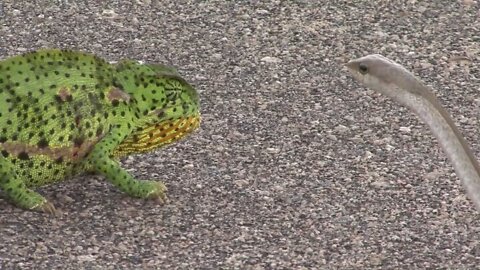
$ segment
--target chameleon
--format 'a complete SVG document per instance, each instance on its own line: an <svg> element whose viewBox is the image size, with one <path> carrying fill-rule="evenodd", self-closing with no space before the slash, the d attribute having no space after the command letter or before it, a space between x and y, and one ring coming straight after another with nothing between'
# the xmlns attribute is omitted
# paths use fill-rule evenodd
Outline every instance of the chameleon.
<svg viewBox="0 0 480 270"><path fill-rule="evenodd" d="M110 63L96 55L85 52L61 49L41 49L0 60L0 189L8 201L20 208L52 214L59 214L54 205L33 189L58 182L77 175L91 173L100 175L130 197L157 200L162 203L166 200L166 187L162 182L153 180L138 180L120 166L120 159L129 155L145 153L175 142L196 130L200 124L200 110L198 93L174 68L160 64L141 63L131 60L122 60L116 63Z"/></svg>

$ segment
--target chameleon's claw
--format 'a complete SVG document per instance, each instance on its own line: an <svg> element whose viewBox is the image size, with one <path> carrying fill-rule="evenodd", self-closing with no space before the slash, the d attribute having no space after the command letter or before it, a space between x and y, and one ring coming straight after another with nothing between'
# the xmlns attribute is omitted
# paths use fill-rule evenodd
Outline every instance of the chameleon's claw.
<svg viewBox="0 0 480 270"><path fill-rule="evenodd" d="M49 202L46 200L45 200L41 203L37 204L30 209L32 210L42 212L52 215L57 216L60 214L60 211L56 210L56 209L53 204Z"/></svg>
<svg viewBox="0 0 480 270"><path fill-rule="evenodd" d="M150 199L155 200L162 204L163 204L169 201L166 195L167 189L165 185L163 183L159 182L155 182L154 187L146 196L147 199Z"/></svg>
<svg viewBox="0 0 480 270"><path fill-rule="evenodd" d="M163 195L156 198L157 201L161 204L167 204L169 201L168 196L167 198L166 194L163 194Z"/></svg>

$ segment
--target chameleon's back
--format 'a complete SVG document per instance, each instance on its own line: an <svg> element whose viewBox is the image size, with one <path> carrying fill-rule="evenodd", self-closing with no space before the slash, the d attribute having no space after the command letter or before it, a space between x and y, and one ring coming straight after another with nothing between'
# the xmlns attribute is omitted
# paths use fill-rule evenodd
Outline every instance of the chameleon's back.
<svg viewBox="0 0 480 270"><path fill-rule="evenodd" d="M94 140L108 128L101 127L96 119L103 116L107 103L102 99L100 90L109 86L111 79L111 66L104 61L91 55L75 52L55 50L46 50L15 57L0 62L0 122L2 141L11 141L31 145L40 144L40 149L50 146L61 147L68 146L86 140Z"/></svg>
<svg viewBox="0 0 480 270"><path fill-rule="evenodd" d="M20 168L28 168L28 172L21 172L33 182L40 184L61 179L73 173L74 165L78 163L87 155L93 145L99 141L109 128L104 120L107 104L102 98L100 89L108 87L110 81L112 67L104 61L92 55L71 51L49 50L43 50L10 58L0 62L0 148L4 157L9 159Z"/></svg>

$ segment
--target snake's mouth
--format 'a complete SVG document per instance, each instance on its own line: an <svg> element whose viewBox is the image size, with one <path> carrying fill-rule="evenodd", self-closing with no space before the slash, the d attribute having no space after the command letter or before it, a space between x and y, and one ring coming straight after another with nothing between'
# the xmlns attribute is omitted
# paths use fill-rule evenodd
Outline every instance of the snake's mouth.
<svg viewBox="0 0 480 270"><path fill-rule="evenodd" d="M163 121L157 124L146 127L136 131L124 140L115 150L114 155L117 156L125 156L129 154L147 152L168 144L172 143L182 138L191 133L199 127L201 119L200 114Z"/></svg>

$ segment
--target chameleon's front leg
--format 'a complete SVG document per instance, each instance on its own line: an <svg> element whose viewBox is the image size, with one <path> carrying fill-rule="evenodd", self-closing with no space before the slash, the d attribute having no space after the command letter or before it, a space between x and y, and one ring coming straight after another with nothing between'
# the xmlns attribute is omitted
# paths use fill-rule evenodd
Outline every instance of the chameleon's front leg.
<svg viewBox="0 0 480 270"><path fill-rule="evenodd" d="M24 209L38 211L56 215L58 212L53 205L49 202L43 196L32 190L28 188L25 183L15 172L11 166L11 164L3 158L0 158L0 189L3 190L7 198L15 205Z"/></svg>
<svg viewBox="0 0 480 270"><path fill-rule="evenodd" d="M162 203L166 201L166 186L161 182L156 181L136 180L125 170L120 166L119 162L112 158L112 154L115 147L119 145L120 142L124 140L128 133L122 132L120 128L115 128L97 144L94 147L87 159L88 164L87 165L93 172L101 174L109 181L121 190L130 196L139 198L152 199L158 200Z"/></svg>

